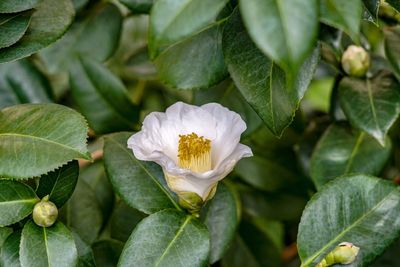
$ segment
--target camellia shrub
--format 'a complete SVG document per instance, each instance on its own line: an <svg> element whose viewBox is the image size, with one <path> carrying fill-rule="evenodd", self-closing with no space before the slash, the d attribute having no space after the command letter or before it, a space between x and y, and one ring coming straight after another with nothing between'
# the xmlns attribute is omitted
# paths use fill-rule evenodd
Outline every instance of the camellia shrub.
<svg viewBox="0 0 400 267"><path fill-rule="evenodd" d="M30 0L0 0L0 267L49 267L92 266L149 267L308 267L347 266L400 267L400 122L400 2L396 0Z"/></svg>

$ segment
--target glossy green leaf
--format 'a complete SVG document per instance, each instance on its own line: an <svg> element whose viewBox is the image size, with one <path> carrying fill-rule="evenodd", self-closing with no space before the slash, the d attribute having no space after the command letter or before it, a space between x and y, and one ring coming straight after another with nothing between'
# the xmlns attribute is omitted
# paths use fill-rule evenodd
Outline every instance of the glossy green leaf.
<svg viewBox="0 0 400 267"><path fill-rule="evenodd" d="M74 192L70 199L62 209L61 217L68 227L73 228L83 241L91 245L97 238L103 225L103 218L101 209L95 194L94 192L87 183L80 179L78 182Z"/></svg>
<svg viewBox="0 0 400 267"><path fill-rule="evenodd" d="M74 17L75 12L71 0L42 0L37 6L31 18L31 21L25 35L16 43L6 48L0 49L0 63L11 61L26 57L53 43L62 36L72 22Z"/></svg>
<svg viewBox="0 0 400 267"><path fill-rule="evenodd" d="M100 63L88 58L82 58L76 60L70 73L70 82L74 99L82 113L87 119L91 127L97 133L106 133L116 131L129 130L133 128L138 119L139 114L138 107L130 100L126 89L121 80Z"/></svg>
<svg viewBox="0 0 400 267"><path fill-rule="evenodd" d="M22 38L28 27L31 17L31 13L18 13L16 14L0 14L0 49L11 45L15 43Z"/></svg>
<svg viewBox="0 0 400 267"><path fill-rule="evenodd" d="M364 175L354 175L340 178L329 184L313 197L308 204L304 212L299 226L298 243L299 255L302 261L302 267L314 266L320 261L335 247L342 242L349 242L361 248L355 261L347 266L351 267L368 266L379 255L399 236L400 230L400 194L399 187L392 183L378 178Z"/></svg>
<svg viewBox="0 0 400 267"><path fill-rule="evenodd" d="M312 78L319 59L319 49L316 49L311 56L303 63L295 80L293 88L288 87L287 78L285 72L259 50L249 37L242 23L238 12L236 11L231 17L224 29L223 40L223 47L225 59L229 72L236 85L244 97L270 129L275 135L280 136L284 130L291 122L302 98Z"/></svg>
<svg viewBox="0 0 400 267"><path fill-rule="evenodd" d="M42 1L42 0L17 0L2 0L0 3L0 13L13 13L22 11L34 8L38 5L38 3Z"/></svg>
<svg viewBox="0 0 400 267"><path fill-rule="evenodd" d="M189 38L172 46L165 50L156 58L155 62L160 80L169 85L175 88L182 89L194 89L207 88L218 83L227 76L227 71L224 63L221 40L222 38L222 26L219 22L212 26Z"/></svg>
<svg viewBox="0 0 400 267"><path fill-rule="evenodd" d="M13 230L11 228L7 227L0 227L0 252L1 250L1 249L5 241L9 235L13 233Z"/></svg>
<svg viewBox="0 0 400 267"><path fill-rule="evenodd" d="M392 28L387 28L384 30L385 42L385 53L388 60L391 65L394 72L397 78L400 79L400 26Z"/></svg>
<svg viewBox="0 0 400 267"><path fill-rule="evenodd" d="M60 209L64 204L70 197L74 191L78 179L79 171L79 166L77 161L73 161L68 164L63 166L56 170L42 176L40 178L39 184L36 193L40 199L48 195L51 202L53 202Z"/></svg>
<svg viewBox="0 0 400 267"><path fill-rule="evenodd" d="M114 240L110 240L106 239L108 240L102 240L97 242L93 244L93 251L94 253L96 266L107 267L113 267L117 266L118 261L123 248L124 243Z"/></svg>
<svg viewBox="0 0 400 267"><path fill-rule="evenodd" d="M364 8L364 18L368 20L377 24L378 20L378 14L380 2L380 0L362 0L362 1Z"/></svg>
<svg viewBox="0 0 400 267"><path fill-rule="evenodd" d="M172 194L167 188L163 173L160 166L152 162L139 161L134 156L132 150L128 149L127 144L127 140L133 134L129 133L116 133L104 137L105 141L104 146L104 161L107 174L112 184L114 189L128 205L145 213L150 214L164 209L173 208L180 209Z"/></svg>
<svg viewBox="0 0 400 267"><path fill-rule="evenodd" d="M80 55L85 57L89 57L98 61L104 61L113 55L118 46L122 28L122 16L117 7L112 4L106 4L101 8L92 13L86 18L82 20L77 20L63 37L55 44L41 51L40 55L50 73L68 70L76 56Z"/></svg>
<svg viewBox="0 0 400 267"><path fill-rule="evenodd" d="M382 72L371 79L360 79L347 77L342 80L339 85L339 99L344 112L352 125L364 131L372 136L376 139L384 146L386 135L397 119L400 113L400 84L390 73Z"/></svg>
<svg viewBox="0 0 400 267"><path fill-rule="evenodd" d="M27 60L20 60L18 61L4 64L0 64L0 109L10 106L25 103L47 103L52 102L53 96L51 86L46 78L37 68L37 67Z"/></svg>
<svg viewBox="0 0 400 267"><path fill-rule="evenodd" d="M207 227L210 233L211 243L209 262L212 264L221 259L224 254L230 245L234 237L239 219L237 203L234 193L230 187L222 183L219 183L215 196L207 204L202 211L201 215L201 219Z"/></svg>
<svg viewBox="0 0 400 267"><path fill-rule="evenodd" d="M0 111L0 177L19 179L24 179L41 175L55 169L73 159L81 158L90 159L86 146L86 140L88 128L84 119L80 114L73 110L64 106L53 104L26 104L6 108Z"/></svg>
<svg viewBox="0 0 400 267"><path fill-rule="evenodd" d="M310 0L306 1L300 0L287 1L273 0L243 0L239 2L241 14L249 34L260 50L286 70L294 74L309 55L316 44L316 40L318 28L318 6L316 0Z"/></svg>
<svg viewBox="0 0 400 267"><path fill-rule="evenodd" d="M21 266L19 256L19 249L21 237L21 230L18 230L13 233L6 239L0 252L0 266L5 267L19 267Z"/></svg>
<svg viewBox="0 0 400 267"><path fill-rule="evenodd" d="M143 13L148 14L153 6L154 0L120 0L120 2L130 9L130 11L134 14L141 14Z"/></svg>
<svg viewBox="0 0 400 267"><path fill-rule="evenodd" d="M61 222L56 222L52 227L46 228L37 226L33 221L29 221L24 227L22 231L20 250L20 260L22 266L31 267L41 267L45 266L54 267L68 267L75 266L78 261L78 256L77 251L72 234Z"/></svg>
<svg viewBox="0 0 400 267"><path fill-rule="evenodd" d="M198 267L206 265L210 248L210 243L209 235L206 226L190 215L173 210L165 210L151 215L142 221L137 227L127 242L121 255L118 266L122 267L127 266L145 267L152 266Z"/></svg>
<svg viewBox="0 0 400 267"><path fill-rule="evenodd" d="M361 173L377 175L384 166L390 155L391 149L391 142L388 137L383 148L376 140L362 132L354 130L344 124L332 124L325 132L317 144L313 152L311 160L310 173L313 180L318 189L328 181L345 174L356 173Z"/></svg>
<svg viewBox="0 0 400 267"><path fill-rule="evenodd" d="M33 210L34 206L39 200L34 191L30 187L26 185L16 181L4 180L0 180L0 227L10 225L15 223L21 220L31 214Z"/></svg>
<svg viewBox="0 0 400 267"><path fill-rule="evenodd" d="M161 0L155 2L154 6L152 9L150 19L150 27L149 46L151 58L155 58L162 49L170 45L193 35L213 22L219 13L228 1L224 0Z"/></svg>
<svg viewBox="0 0 400 267"><path fill-rule="evenodd" d="M329 25L340 29L347 33L353 40L358 41L359 39L359 34L362 15L362 4L361 0L354 0L350 1L344 0L320 0L320 20L324 23Z"/></svg>

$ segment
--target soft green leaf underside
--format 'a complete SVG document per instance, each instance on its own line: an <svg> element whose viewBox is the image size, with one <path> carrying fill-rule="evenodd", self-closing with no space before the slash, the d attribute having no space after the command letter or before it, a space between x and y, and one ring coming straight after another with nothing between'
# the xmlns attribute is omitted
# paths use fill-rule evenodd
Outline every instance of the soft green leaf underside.
<svg viewBox="0 0 400 267"><path fill-rule="evenodd" d="M371 137L362 132L357 131L352 129L345 124L332 124L325 132L318 142L316 147L313 152L311 160L310 172L312 179L319 190L326 182L344 174L359 173L363 173L377 175L384 166L390 155L391 149L391 142L388 137L384 147Z"/></svg>
<svg viewBox="0 0 400 267"><path fill-rule="evenodd" d="M131 149L127 148L127 141L131 134L129 133L117 133L105 136L104 151L104 161L107 174L115 190L125 201L128 205L145 213L150 214L164 209L171 208L180 209L178 205L167 188L165 182L162 170L158 165L152 162L139 161L134 155Z"/></svg>
<svg viewBox="0 0 400 267"><path fill-rule="evenodd" d="M72 22L74 17L75 11L72 2L69 0L43 0L37 5L36 10L32 15L29 26L24 36L16 43L6 48L0 49L0 63L16 60L28 56L49 45L54 42L62 36Z"/></svg>
<svg viewBox="0 0 400 267"><path fill-rule="evenodd" d="M0 180L0 227L10 225L15 223L21 220L31 214L33 210L34 206L39 200L34 191L28 186L24 184L15 181L5 180Z"/></svg>
<svg viewBox="0 0 400 267"><path fill-rule="evenodd" d="M325 187L311 199L303 213L299 228L298 241L299 254L302 262L302 267L313 267L320 261L336 246L342 242L350 242L359 247L360 251L355 261L347 266L352 267L360 267L367 266L379 255L399 236L400 230L400 192L398 187L393 183L374 177L363 175L354 175L339 178Z"/></svg>
<svg viewBox="0 0 400 267"><path fill-rule="evenodd" d="M24 104L6 108L0 111L0 177L19 179L24 179L41 175L55 169L69 161L79 158L91 159L86 147L86 140L88 128L84 119L80 114L73 110L64 106L53 104Z"/></svg>
<svg viewBox="0 0 400 267"><path fill-rule="evenodd" d="M78 259L77 251L72 234L67 227L60 222L56 222L53 226L48 228L37 226L33 221L29 221L25 225L22 231L20 250L20 260L22 266L37 267L42 267L46 266L51 267L67 267L76 266Z"/></svg>
<svg viewBox="0 0 400 267"><path fill-rule="evenodd" d="M142 267L156 266L161 267L193 267L206 266L210 247L209 235L206 227L200 222L192 216L173 210L165 210L151 215L145 219L138 225L125 245L118 264L119 267L127 267L129 266Z"/></svg>

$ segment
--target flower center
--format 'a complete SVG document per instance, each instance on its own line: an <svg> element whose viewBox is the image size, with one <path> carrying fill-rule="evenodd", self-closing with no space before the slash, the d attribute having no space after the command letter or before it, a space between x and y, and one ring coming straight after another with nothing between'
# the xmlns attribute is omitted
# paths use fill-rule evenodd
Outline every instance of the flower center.
<svg viewBox="0 0 400 267"><path fill-rule="evenodd" d="M211 170L211 141L201 136L200 137L195 133L184 135L179 135L178 158L178 165L182 168L188 169L194 172L201 173Z"/></svg>

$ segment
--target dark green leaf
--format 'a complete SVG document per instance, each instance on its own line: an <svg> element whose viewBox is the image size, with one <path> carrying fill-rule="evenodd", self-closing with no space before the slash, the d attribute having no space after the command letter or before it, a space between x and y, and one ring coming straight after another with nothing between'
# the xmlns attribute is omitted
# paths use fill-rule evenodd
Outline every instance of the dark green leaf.
<svg viewBox="0 0 400 267"><path fill-rule="evenodd" d="M320 0L320 20L324 23L329 25L340 29L347 33L353 40L358 41L359 39L359 34L362 15L362 4L361 0L354 0L350 1L346 0Z"/></svg>
<svg viewBox="0 0 400 267"><path fill-rule="evenodd" d="M394 72L397 78L400 80L400 26L392 28L387 28L384 30L385 40L385 50L386 56L388 60L391 65Z"/></svg>
<svg viewBox="0 0 400 267"><path fill-rule="evenodd" d="M386 135L397 119L400 113L400 85L394 77L390 73L382 72L372 79L360 79L347 77L342 80L339 85L339 98L344 112L352 125L366 132L375 138L381 145L385 144Z"/></svg>
<svg viewBox="0 0 400 267"><path fill-rule="evenodd" d="M30 24L25 35L15 44L6 48L0 49L0 63L11 61L25 57L26 57L51 44L62 36L72 22L75 12L71 0L42 0L37 6L32 16Z"/></svg>
<svg viewBox="0 0 400 267"><path fill-rule="evenodd" d="M15 181L5 180L0 180L0 227L13 224L21 220L31 214L33 210L34 206L39 200L34 191L28 186L24 184Z"/></svg>
<svg viewBox="0 0 400 267"><path fill-rule="evenodd" d="M0 64L0 109L14 105L26 103L47 103L52 102L52 90L49 83L43 74L28 60L20 60L15 62L3 64Z"/></svg>
<svg viewBox="0 0 400 267"><path fill-rule="evenodd" d="M19 249L21 237L21 230L18 230L11 234L5 241L2 248L1 247L0 262L0 266L5 267L19 267L21 266L19 256Z"/></svg>
<svg viewBox="0 0 400 267"><path fill-rule="evenodd" d="M127 8L128 7L133 14L140 14L145 13L145 14L149 13L153 5L154 0L120 0L120 2L124 4Z"/></svg>
<svg viewBox="0 0 400 267"><path fill-rule="evenodd" d="M70 197L74 191L78 179L79 171L79 166L77 160L72 162L54 171L40 177L39 185L36 191L38 197L42 198L48 195L51 202L53 202L60 209L64 204Z"/></svg>
<svg viewBox="0 0 400 267"><path fill-rule="evenodd" d="M80 55L85 57L89 57L98 61L104 61L113 55L118 46L122 27L122 17L117 7L112 4L108 4L92 13L85 19L74 23L69 31L55 44L41 51L40 55L50 73L55 73L64 70L68 70L76 56Z"/></svg>
<svg viewBox="0 0 400 267"><path fill-rule="evenodd" d="M400 1L396 0L386 0L387 4L388 3L394 8L398 11L400 12Z"/></svg>
<svg viewBox="0 0 400 267"><path fill-rule="evenodd" d="M104 146L104 161L107 174L115 190L127 204L147 214L153 213L164 209L171 208L180 209L177 203L174 199L171 192L167 188L163 173L160 166L152 162L138 161L131 150L127 148L127 140L133 134L129 133L116 133L104 137L105 141Z"/></svg>
<svg viewBox="0 0 400 267"><path fill-rule="evenodd" d="M223 41L223 47L225 59L230 74L241 93L275 135L280 136L284 130L291 122L302 98L312 78L319 59L319 49L315 50L302 66L295 80L293 88L288 87L287 78L283 70L276 65L257 48L251 40L241 22L239 14L237 10L231 17L224 30Z"/></svg>
<svg viewBox="0 0 400 267"><path fill-rule="evenodd" d="M180 89L195 89L206 88L216 84L226 77L227 73L223 58L221 41L222 37L222 26L219 22L212 26L189 38L172 46L165 50L156 58L155 62L160 79L168 85Z"/></svg>
<svg viewBox="0 0 400 267"><path fill-rule="evenodd" d="M309 55L312 49L316 44L316 40L318 28L318 6L316 0L310 0L306 1L300 0L287 1L273 0L246 0L244 1L239 1L240 9L245 24L251 37L263 53L270 56L272 60L276 61L281 67L294 74Z"/></svg>
<svg viewBox="0 0 400 267"><path fill-rule="evenodd" d="M72 0L73 4L74 4L75 10L79 11L89 3L89 0Z"/></svg>
<svg viewBox="0 0 400 267"><path fill-rule="evenodd" d="M20 248L20 260L22 266L31 267L41 267L45 266L54 267L68 267L75 266L78 262L78 256L77 251L72 234L61 222L57 222L51 227L47 228L38 226L32 221L30 221L23 227Z"/></svg>
<svg viewBox="0 0 400 267"><path fill-rule="evenodd" d="M239 214L237 214L239 209L237 206L238 203L231 188L222 183L219 183L217 191L214 197L205 207L202 211L201 218L207 227L210 233L211 243L209 262L212 264L221 259L224 254L230 245L234 237L239 219Z"/></svg>
<svg viewBox="0 0 400 267"><path fill-rule="evenodd" d="M67 226L73 228L86 243L91 244L96 240L99 234L103 224L103 219L102 212L95 194L91 188L83 180L79 179L73 195L63 208L61 216L64 220Z"/></svg>
<svg viewBox="0 0 400 267"><path fill-rule="evenodd" d="M398 253L400 250L400 243L398 239L391 247L387 249L383 255L376 260L371 266L374 267L387 267L400 266L400 258L398 257Z"/></svg>
<svg viewBox="0 0 400 267"><path fill-rule="evenodd" d="M150 29L149 46L151 58L155 58L162 49L170 45L193 35L213 22L228 0L161 0L155 2L154 6L152 9L150 19ZM206 56L205 52L200 54Z"/></svg>
<svg viewBox="0 0 400 267"><path fill-rule="evenodd" d="M104 133L116 131L128 130L133 128L138 119L139 113L138 108L129 98L126 88L119 78L112 73L100 63L88 58L81 58L75 61L74 67L70 71L70 82L74 99L85 117L88 119L89 125L93 128L96 133Z"/></svg>
<svg viewBox="0 0 400 267"><path fill-rule="evenodd" d="M145 214L137 210L130 207L123 201L119 201L115 207L111 219L110 232L110 236L115 239L123 242L127 241L133 230L140 221L145 218Z"/></svg>
<svg viewBox="0 0 400 267"><path fill-rule="evenodd" d="M94 256L92 249L88 244L83 241L77 233L73 231L72 233L77 250L78 254L79 260L77 267L95 267Z"/></svg>
<svg viewBox="0 0 400 267"><path fill-rule="evenodd" d="M13 233L13 230L11 228L7 227L0 227L0 252L1 250L1 249L5 241L9 235Z"/></svg>
<svg viewBox="0 0 400 267"><path fill-rule="evenodd" d="M310 172L313 180L318 189L328 181L345 174L356 173L363 173L377 175L384 166L391 152L391 142L388 137L384 147L371 137L362 132L354 130L344 124L332 124L325 132L315 147L311 160Z"/></svg>
<svg viewBox="0 0 400 267"><path fill-rule="evenodd" d="M23 36L27 29L30 22L31 14L30 12L28 13L6 14L0 14L0 49L11 45L17 42Z"/></svg>
<svg viewBox="0 0 400 267"><path fill-rule="evenodd" d="M26 104L6 108L0 111L0 177L8 178L23 179L38 176L55 169L73 159L81 158L90 159L86 146L86 138L88 129L85 120L80 114L73 110L64 106L53 104Z"/></svg>
<svg viewBox="0 0 400 267"><path fill-rule="evenodd" d="M299 254L302 261L302 267L314 266L320 261L341 242L350 242L359 247L360 251L355 261L347 266L352 267L368 266L379 255L399 236L400 230L400 194L399 187L392 183L378 178L362 175L354 175L340 178L329 184L313 197L308 204L303 214L299 227L298 244Z"/></svg>
<svg viewBox="0 0 400 267"><path fill-rule="evenodd" d="M102 240L93 244L93 251L94 253L96 266L107 267L113 267L117 266L118 260L122 251L123 247L124 244L122 242L114 240Z"/></svg>
<svg viewBox="0 0 400 267"><path fill-rule="evenodd" d="M207 265L208 256L210 249L210 243L209 234L206 227L200 222L192 216L173 210L164 210L149 216L140 223L130 237L125 246L119 261L118 266L122 267L127 266L145 267L152 266L196 267Z"/></svg>
<svg viewBox="0 0 400 267"><path fill-rule="evenodd" d="M377 24L378 18L378 14L380 2L380 0L362 0L364 7L365 11L364 12L364 18L368 20Z"/></svg>
<svg viewBox="0 0 400 267"><path fill-rule="evenodd" d="M0 5L0 13L13 13L22 11L30 9L35 8L41 0L25 0L21 1L9 0L1 0Z"/></svg>

